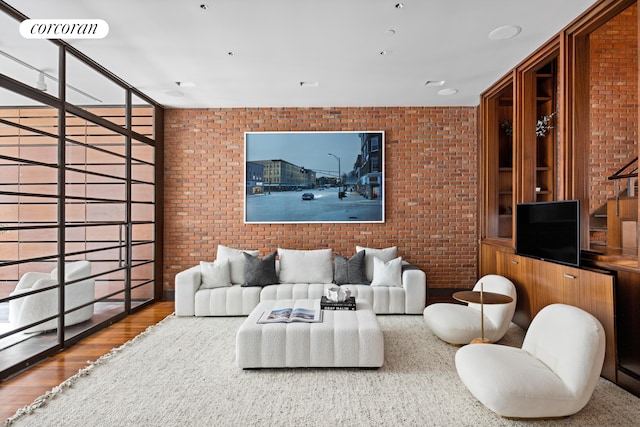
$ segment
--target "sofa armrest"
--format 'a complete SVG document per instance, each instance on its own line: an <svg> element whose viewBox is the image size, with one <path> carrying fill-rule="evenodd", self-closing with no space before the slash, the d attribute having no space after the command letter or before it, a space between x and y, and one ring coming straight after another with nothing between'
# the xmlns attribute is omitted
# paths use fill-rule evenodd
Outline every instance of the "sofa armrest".
<svg viewBox="0 0 640 427"><path fill-rule="evenodd" d="M410 314L422 314L426 306L427 294L426 274L418 268L409 264L402 265L402 285L405 290L405 313Z"/></svg>
<svg viewBox="0 0 640 427"><path fill-rule="evenodd" d="M201 279L200 266L198 265L178 273L175 275L175 314L178 316L195 316L195 294L201 284Z"/></svg>

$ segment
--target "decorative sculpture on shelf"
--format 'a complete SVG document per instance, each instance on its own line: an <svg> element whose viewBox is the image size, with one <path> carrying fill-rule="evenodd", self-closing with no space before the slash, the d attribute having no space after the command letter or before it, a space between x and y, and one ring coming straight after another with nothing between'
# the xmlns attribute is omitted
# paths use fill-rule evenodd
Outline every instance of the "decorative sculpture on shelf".
<svg viewBox="0 0 640 427"><path fill-rule="evenodd" d="M544 115L539 118L536 123L536 137L545 137L549 130L553 129L552 121L557 112L554 112L548 115ZM508 120L499 122L499 126L506 136L513 136L513 123Z"/></svg>
<svg viewBox="0 0 640 427"><path fill-rule="evenodd" d="M544 115L539 118L536 124L536 137L545 137L548 131L553 128L552 123L553 118L557 112L554 112L548 115Z"/></svg>

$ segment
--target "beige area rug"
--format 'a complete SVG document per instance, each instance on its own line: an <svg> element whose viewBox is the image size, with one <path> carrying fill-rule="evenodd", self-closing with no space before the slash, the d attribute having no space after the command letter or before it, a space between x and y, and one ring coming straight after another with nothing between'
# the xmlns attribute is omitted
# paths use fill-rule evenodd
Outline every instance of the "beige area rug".
<svg viewBox="0 0 640 427"><path fill-rule="evenodd" d="M235 366L235 333L244 318L185 318L170 316L133 340L108 354L6 421L7 425L24 426L351 426L509 426L516 425L617 426L636 425L640 419L640 399L601 378L591 401L581 412L564 420L527 422L502 419L479 403L466 389L455 372L454 355L457 349L438 340L425 325L422 316L378 316L385 338L385 364L377 370L339 369L314 369L240 370ZM519 328L512 326L502 343L519 346L523 335Z"/></svg>

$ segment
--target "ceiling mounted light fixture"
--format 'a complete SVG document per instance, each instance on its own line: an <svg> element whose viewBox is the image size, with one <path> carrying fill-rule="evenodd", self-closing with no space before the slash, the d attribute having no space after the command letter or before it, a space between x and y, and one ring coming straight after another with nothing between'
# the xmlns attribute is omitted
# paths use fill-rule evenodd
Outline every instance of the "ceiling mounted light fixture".
<svg viewBox="0 0 640 427"><path fill-rule="evenodd" d="M397 3L394 7L397 9L402 9L404 6L404 4L402 3Z"/></svg>
<svg viewBox="0 0 640 427"><path fill-rule="evenodd" d="M40 90L41 91L47 91L47 87L46 83L44 79L45 75L42 71L38 74L38 78L35 85L36 89Z"/></svg>
<svg viewBox="0 0 640 427"><path fill-rule="evenodd" d="M208 5L206 4L200 4L200 8L203 10L207 10L208 9Z"/></svg>
<svg viewBox="0 0 640 427"><path fill-rule="evenodd" d="M514 25L506 25L497 28L490 32L488 36L490 40L505 40L513 38L517 36L522 31L521 27Z"/></svg>
<svg viewBox="0 0 640 427"><path fill-rule="evenodd" d="M430 87L439 87L444 85L445 81L443 80L437 80L439 81L432 80L428 80L425 84L425 86Z"/></svg>
<svg viewBox="0 0 640 427"><path fill-rule="evenodd" d="M446 88L438 91L437 94L443 96L449 96L458 93L458 89L452 88Z"/></svg>
<svg viewBox="0 0 640 427"><path fill-rule="evenodd" d="M189 81L177 81L175 82L178 87L194 87L197 85L193 82Z"/></svg>

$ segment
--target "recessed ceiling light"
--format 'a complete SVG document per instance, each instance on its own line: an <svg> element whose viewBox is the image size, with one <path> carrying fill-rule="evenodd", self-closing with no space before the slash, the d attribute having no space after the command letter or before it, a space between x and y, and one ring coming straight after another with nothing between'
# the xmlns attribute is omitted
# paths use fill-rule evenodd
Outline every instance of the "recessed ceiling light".
<svg viewBox="0 0 640 427"><path fill-rule="evenodd" d="M402 3L397 3L394 7L397 9L402 9L404 6L404 4Z"/></svg>
<svg viewBox="0 0 640 427"><path fill-rule="evenodd" d="M234 52L232 51L230 51L226 53L228 54L226 55L230 56L234 56Z"/></svg>
<svg viewBox="0 0 640 427"><path fill-rule="evenodd" d="M425 83L425 86L430 87L436 87L443 86L445 82L444 80L434 81L430 80Z"/></svg>
<svg viewBox="0 0 640 427"><path fill-rule="evenodd" d="M449 96L458 93L458 90L454 88L446 88L438 91L437 94L443 96Z"/></svg>
<svg viewBox="0 0 640 427"><path fill-rule="evenodd" d="M393 29L389 29L385 31L385 33L387 36L391 36L395 35L396 31Z"/></svg>
<svg viewBox="0 0 640 427"><path fill-rule="evenodd" d="M318 87L318 82L316 81L302 81L299 83L300 87Z"/></svg>
<svg viewBox="0 0 640 427"><path fill-rule="evenodd" d="M180 91L176 90L165 90L164 93L165 95L175 97L180 97L184 96L184 93Z"/></svg>
<svg viewBox="0 0 640 427"><path fill-rule="evenodd" d="M383 50L379 52L379 55L384 56L388 55L389 52L385 50Z"/></svg>
<svg viewBox="0 0 640 427"><path fill-rule="evenodd" d="M515 37L522 31L521 27L514 25L506 25L497 28L490 32L488 36L490 40L504 40L509 39Z"/></svg>
<svg viewBox="0 0 640 427"><path fill-rule="evenodd" d="M199 6L202 10L206 10L208 9L208 5L206 4L200 4L200 6Z"/></svg>

